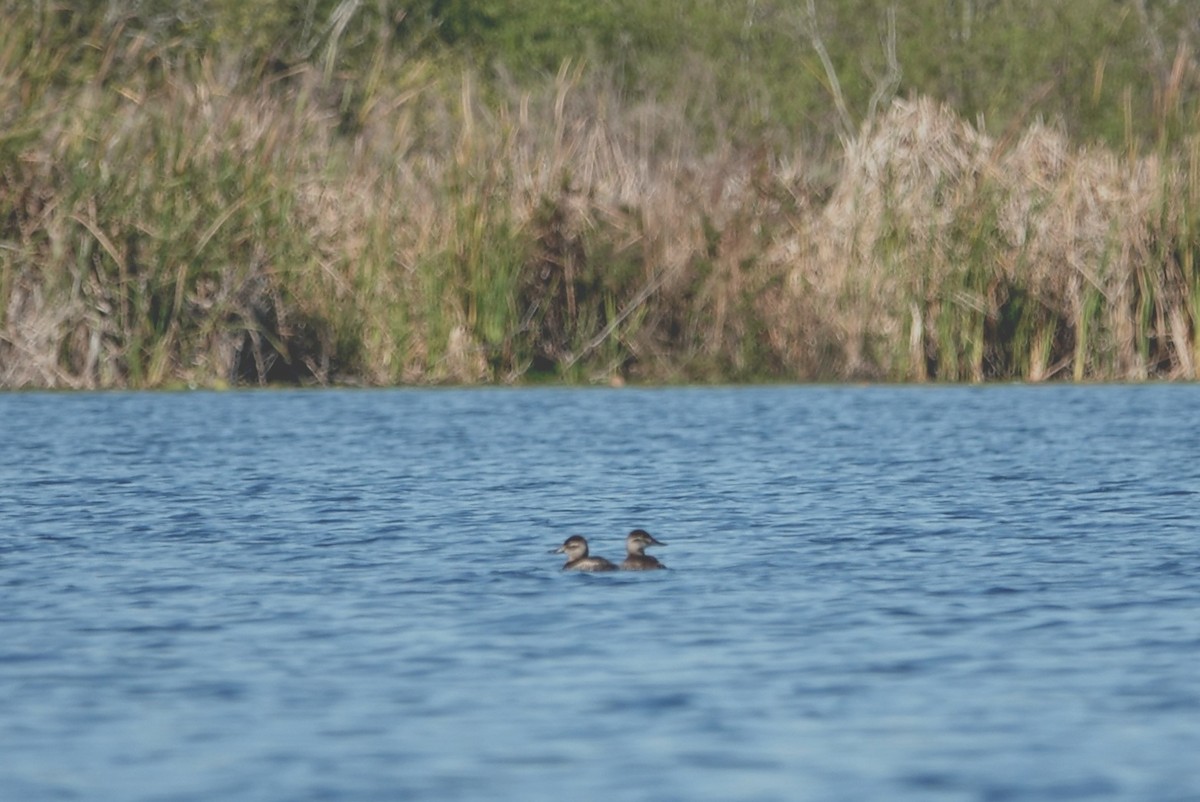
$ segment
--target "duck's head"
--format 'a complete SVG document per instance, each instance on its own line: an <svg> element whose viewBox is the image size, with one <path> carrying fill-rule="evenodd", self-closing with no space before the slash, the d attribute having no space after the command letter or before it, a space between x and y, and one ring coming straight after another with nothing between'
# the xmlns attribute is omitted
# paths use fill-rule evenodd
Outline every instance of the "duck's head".
<svg viewBox="0 0 1200 802"><path fill-rule="evenodd" d="M586 539L578 535L572 535L566 539L562 545L552 551L552 553L563 553L567 555L568 560L572 561L580 559L588 555L588 545Z"/></svg>
<svg viewBox="0 0 1200 802"><path fill-rule="evenodd" d="M650 546L665 546L665 543L659 541L643 529L635 529L629 533L626 539L626 544L627 552L632 555L634 554L639 555L643 554L646 548Z"/></svg>

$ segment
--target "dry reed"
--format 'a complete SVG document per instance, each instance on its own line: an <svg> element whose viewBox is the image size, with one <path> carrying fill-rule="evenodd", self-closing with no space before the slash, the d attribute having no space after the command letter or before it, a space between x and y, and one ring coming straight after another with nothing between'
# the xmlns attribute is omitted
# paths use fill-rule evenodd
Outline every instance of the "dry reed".
<svg viewBox="0 0 1200 802"><path fill-rule="evenodd" d="M996 141L930 100L899 101L846 145L841 173L826 200L801 155L698 143L671 101L632 101L568 64L547 91L484 96L468 72L454 88L439 84L414 63L400 89L360 104L351 133L320 97L325 85L317 72L297 71L287 86L247 95L213 69L159 85L89 88L57 101L72 106L20 141L0 184L0 203L9 220L0 259L0 386L90 387L285 381L371 384L512 381L543 375L574 381L645 380L852 379L925 380L1194 378L1197 361L1198 148L1144 158L1073 146L1058 129L1034 123L1012 140ZM12 100L21 86L0 82Z"/></svg>
<svg viewBox="0 0 1200 802"><path fill-rule="evenodd" d="M774 244L773 260L789 269L787 301L777 313L777 326L786 330L790 315L807 318L814 307L834 310L831 336L841 377L904 380L1017 378L1037 381L1065 374L1077 379L1195 378L1195 278L1181 272L1180 254L1194 253L1197 244L1184 222L1195 215L1194 195L1183 191L1190 167L1158 157L1130 158L1096 148L1073 148L1061 132L1039 123L1031 124L1014 143L996 142L931 100L897 101L886 115L847 146L844 168L829 203L792 237ZM801 335L786 344L794 359L802 361L815 344Z"/></svg>

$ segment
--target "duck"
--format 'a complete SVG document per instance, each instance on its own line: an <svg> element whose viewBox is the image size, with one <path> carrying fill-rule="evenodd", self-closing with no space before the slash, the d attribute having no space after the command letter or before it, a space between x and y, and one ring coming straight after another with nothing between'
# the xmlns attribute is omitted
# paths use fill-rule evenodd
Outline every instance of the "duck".
<svg viewBox="0 0 1200 802"><path fill-rule="evenodd" d="M620 566L621 570L654 570L667 568L658 559L643 552L649 546L663 546L668 545L659 541L643 529L633 529L626 538L626 544L627 556Z"/></svg>
<svg viewBox="0 0 1200 802"><path fill-rule="evenodd" d="M566 539L562 545L552 551L552 553L565 553L568 559L561 570L569 570L595 572L617 570L617 566L606 558L595 556L589 556L589 547L585 538L578 535L572 535Z"/></svg>

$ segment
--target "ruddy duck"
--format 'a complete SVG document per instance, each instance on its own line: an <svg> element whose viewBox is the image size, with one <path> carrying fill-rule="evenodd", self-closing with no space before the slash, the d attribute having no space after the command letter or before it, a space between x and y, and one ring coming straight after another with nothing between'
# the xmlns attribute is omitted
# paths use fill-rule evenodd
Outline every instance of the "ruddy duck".
<svg viewBox="0 0 1200 802"><path fill-rule="evenodd" d="M617 566L603 557L588 556L588 545L586 539L578 535L572 535L559 547L551 553L564 553L569 557L562 570L574 570L591 572L616 570Z"/></svg>
<svg viewBox="0 0 1200 802"><path fill-rule="evenodd" d="M649 546L665 546L666 544L657 540L643 529L635 529L627 536L626 541L627 556L620 566L621 570L651 570L667 568L658 559L643 552Z"/></svg>

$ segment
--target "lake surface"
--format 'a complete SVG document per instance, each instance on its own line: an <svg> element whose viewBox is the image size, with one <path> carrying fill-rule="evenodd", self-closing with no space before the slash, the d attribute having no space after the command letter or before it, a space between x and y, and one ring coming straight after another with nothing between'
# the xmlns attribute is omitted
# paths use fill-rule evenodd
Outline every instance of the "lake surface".
<svg viewBox="0 0 1200 802"><path fill-rule="evenodd" d="M939 800L1200 800L1200 386L947 388L532 389L0 395L0 800ZM573 532L589 537L593 552L619 560L625 532L638 525L669 545L653 550L671 571L590 575L564 572L552 549Z"/></svg>

